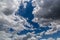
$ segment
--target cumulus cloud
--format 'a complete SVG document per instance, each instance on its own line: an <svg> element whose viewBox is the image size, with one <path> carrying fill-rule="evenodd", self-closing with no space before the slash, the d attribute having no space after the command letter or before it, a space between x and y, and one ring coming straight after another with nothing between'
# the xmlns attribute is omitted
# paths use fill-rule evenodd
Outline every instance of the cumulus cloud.
<svg viewBox="0 0 60 40"><path fill-rule="evenodd" d="M6 27L6 28L11 28L12 27L13 29L15 29L15 30L22 30L25 29L24 25L27 25L28 24L27 21L23 17L16 16L15 13L18 10L19 7L19 3L18 0L0 0L0 5L1 7L0 7L1 9L0 9L0 26L1 28L5 28ZM2 26L2 27L1 27Z"/></svg>
<svg viewBox="0 0 60 40"><path fill-rule="evenodd" d="M33 11L34 17L35 18L31 21L37 22L40 26L40 27L44 27L48 26L49 28L53 28L48 30L47 29L46 34L52 34L57 32L58 30L59 32L60 24L59 20L60 20L58 15L60 15L59 11L57 13L57 10L59 10L59 3L60 5L59 1L60 2L59 0L37 0L39 1L36 0L32 3L34 4L35 2L35 6L36 6ZM55 14L56 12L56 16ZM54 17L54 15L55 15L55 16Z"/></svg>
<svg viewBox="0 0 60 40"><path fill-rule="evenodd" d="M32 2L33 4L31 5L36 6L33 11L34 17L35 18L31 21L37 22L40 26L41 27L48 25L49 25L49 27L53 28L52 29L45 31L47 32L42 32L37 35L33 33L35 32L31 33L27 33L26 35L17 35L17 32L21 31L25 29L27 30L31 30L34 28L28 29L23 25L26 25L31 26L27 21L27 20L20 16L16 16L15 13L18 9L19 5L21 2L21 0L0 0L0 40L37 40L41 38L43 37L41 36L45 33L46 34L52 34L60 30L59 27L60 29L60 24L58 22L60 21L53 21L52 23L52 19L45 19L44 16L50 12L51 12L51 8L50 10L51 6L53 8L55 5L51 5L55 3L56 4L57 2L53 0L33 0ZM8 28L11 28L15 30L13 33L9 33L8 30ZM24 1L30 1L28 0L22 0L22 1L24 5L24 7L26 7L26 3L25 5ZM50 40L54 40L51 38L47 39ZM50 26L51 23L53 25ZM41 17L42 15L42 19Z"/></svg>
<svg viewBox="0 0 60 40"><path fill-rule="evenodd" d="M11 14L18 9L18 5L19 5L17 0L0 0L0 8L2 9L0 9L3 14L7 15Z"/></svg>
<svg viewBox="0 0 60 40"><path fill-rule="evenodd" d="M1 7L0 12L0 33L1 37L0 35L0 40L12 40L10 37L15 35L19 36L17 35L17 31L18 32L27 28L24 27L24 25L28 25L28 21L27 23L26 19L24 19L24 18L20 16L16 16L15 13L18 9L19 8L19 4L18 0L0 0L0 9ZM10 35L10 33L8 31L9 28L11 28L15 30L11 35L11 36ZM3 34L4 34L4 35L3 36ZM14 40L15 40L15 39L14 38Z"/></svg>
<svg viewBox="0 0 60 40"><path fill-rule="evenodd" d="M25 35L17 35L17 32L19 32L25 29L27 30L29 29L24 26L25 25L31 26L27 21L27 20L20 16L16 16L15 13L18 9L19 5L21 1L13 0L0 0L0 9L1 7L0 12L0 40L38 40L38 37L40 37L40 36L34 37L37 35L30 33L29 33ZM13 33L9 32L9 28L11 28L15 31L11 32ZM33 28L32 27L32 29L33 29Z"/></svg>

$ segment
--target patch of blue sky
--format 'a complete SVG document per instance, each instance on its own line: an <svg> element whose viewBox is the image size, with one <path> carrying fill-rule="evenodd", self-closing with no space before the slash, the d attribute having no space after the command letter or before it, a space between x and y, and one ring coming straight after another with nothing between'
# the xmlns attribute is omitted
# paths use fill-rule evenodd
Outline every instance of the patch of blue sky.
<svg viewBox="0 0 60 40"><path fill-rule="evenodd" d="M12 28L8 28L8 31L12 33L12 32L16 31Z"/></svg>
<svg viewBox="0 0 60 40"><path fill-rule="evenodd" d="M34 7L33 5L32 7L32 0L29 1L29 3L28 1L25 9L24 6L22 2L21 3L19 7L19 9L17 13L17 15L19 15L25 18L28 18L27 22L31 24L32 25L34 26L32 27L37 29L33 30L25 30L21 31L20 35L21 34L25 34L32 31L35 31L35 33L39 33L43 31L46 31L51 28L46 27L42 28L44 27L40 27L38 23L32 21L32 20L34 17L34 15L32 14ZM26 25L25 26L29 28L31 28ZM41 29L41 30L40 31L40 29ZM18 34L19 34L19 33L18 32Z"/></svg>

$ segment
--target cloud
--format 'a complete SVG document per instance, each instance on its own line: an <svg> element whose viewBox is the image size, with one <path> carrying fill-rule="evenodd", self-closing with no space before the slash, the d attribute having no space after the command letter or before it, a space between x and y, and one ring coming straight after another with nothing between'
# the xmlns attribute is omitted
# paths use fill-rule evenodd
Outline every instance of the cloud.
<svg viewBox="0 0 60 40"><path fill-rule="evenodd" d="M49 38L46 40L56 40L53 38Z"/></svg>
<svg viewBox="0 0 60 40"><path fill-rule="evenodd" d="M33 13L34 14L34 19L32 21L37 22L40 25L40 27L45 27L48 26L49 28L52 28L46 31L46 34L52 34L57 32L60 31L59 28L60 28L60 22L59 22L59 19L58 20L59 16L58 17L56 16L57 14L56 15L54 13L56 13L56 11L54 11L54 13L53 13L53 11L56 8L56 10L57 10L59 7L58 7L60 3L59 3L60 2L59 0L39 0L38 1L36 0L33 2L33 5L35 3L35 5L36 7L34 8ZM54 16L55 18L51 17L51 16L49 16L51 14L53 16L54 14L55 16ZM55 21L54 19L56 19ZM53 10L52 9L53 9Z"/></svg>
<svg viewBox="0 0 60 40"><path fill-rule="evenodd" d="M17 0L4 0L6 1L2 0L3 1L0 0L0 3L1 7L0 8L2 9L0 9L3 14L7 15L11 14L18 9L18 5L19 5Z"/></svg>
<svg viewBox="0 0 60 40"><path fill-rule="evenodd" d="M60 40L60 38L57 38L57 40Z"/></svg>
<svg viewBox="0 0 60 40"><path fill-rule="evenodd" d="M2 29L6 27L7 28L12 28L16 30L20 30L27 29L23 26L25 25L28 25L28 21L27 23L26 19L24 19L24 18L20 16L16 16L15 13L18 9L19 7L19 5L18 0L1 0L3 1L0 0L1 7L0 8L1 8L0 11L0 26L2 30L4 30ZM1 26L2 26L3 27L1 27Z"/></svg>
<svg viewBox="0 0 60 40"><path fill-rule="evenodd" d="M41 0L39 1L39 0L34 2L33 4L35 3L35 5L36 7L34 9L33 13L35 17L37 17L40 19L42 17L42 18L48 18L48 19L58 19L59 18L59 16L56 16L60 14L58 13L59 11L57 12L57 9L59 9L59 4L60 4L59 2L59 0ZM43 4L40 2L43 1ZM55 15L55 14L57 14ZM54 17L53 16L54 15ZM54 14L53 13L54 13ZM58 13L58 14L57 13Z"/></svg>
<svg viewBox="0 0 60 40"><path fill-rule="evenodd" d="M28 33L24 35L14 35L13 40L30 40L34 39L34 40L38 38L34 37L35 35L31 33Z"/></svg>
<svg viewBox="0 0 60 40"><path fill-rule="evenodd" d="M58 19L57 21L51 22L51 26L49 26L53 29L47 30L46 34L52 34L57 32L60 31L60 25L58 21L59 21Z"/></svg>
<svg viewBox="0 0 60 40"><path fill-rule="evenodd" d="M52 34L56 32L59 31L59 28L60 28L60 24L59 25L57 21L54 21L53 23L51 19L44 19L44 18L41 18L41 16L40 15L45 15L48 10L50 11L50 9L49 8L51 8L49 6L53 6L51 5L53 2L52 0L49 0L49 1L46 0L45 2L44 0L38 0L38 1L37 0L34 0L32 1L33 4L31 5L36 6L36 8L35 7L33 13L34 14L34 19L32 21L37 22L40 25L40 27L46 26L46 25L49 25L50 23L53 24L50 26L52 29L46 31L46 32L41 32L42 33L34 34L34 32L31 33L28 33L24 35L17 35L17 32L22 31L23 30L26 29L26 30L32 30L33 29L34 30L34 28L29 29L24 26L24 25L32 26L28 23L27 20L20 16L16 16L15 13L19 9L19 5L22 2L18 0L0 0L0 7L1 9L0 9L0 40L38 40L38 39L42 38L43 34L45 33L45 34ZM11 28L14 29L14 32L13 33L10 33L8 30L9 30L8 28ZM23 1L24 6L27 6L24 4L24 0ZM29 0L25 0L25 1L29 1ZM49 39L52 39L52 38L49 38ZM56 22L55 24L54 22ZM47 5L48 5L48 8ZM51 4L49 5L49 4ZM51 3L52 2L52 3ZM41 4L40 3L41 3ZM44 12L43 12L44 11ZM42 13L42 14L41 13Z"/></svg>
<svg viewBox="0 0 60 40"><path fill-rule="evenodd" d="M17 32L21 31L25 29L28 29L23 25L29 25L29 24L26 20L25 18L24 20L24 18L20 16L16 16L15 13L18 9L19 5L18 0L0 0L0 9L1 7L0 12L0 30L1 34L0 32L1 37L0 35L0 40L11 40L13 39L9 37L14 37L15 35L15 37L18 36L19 37L17 34ZM14 32L12 33L9 32L9 28L15 29L14 30ZM11 36L10 35L11 33ZM14 38L14 40L15 40L15 39Z"/></svg>
<svg viewBox="0 0 60 40"><path fill-rule="evenodd" d="M12 35L8 33L7 33L4 31L0 31L0 40L11 40L9 37Z"/></svg>

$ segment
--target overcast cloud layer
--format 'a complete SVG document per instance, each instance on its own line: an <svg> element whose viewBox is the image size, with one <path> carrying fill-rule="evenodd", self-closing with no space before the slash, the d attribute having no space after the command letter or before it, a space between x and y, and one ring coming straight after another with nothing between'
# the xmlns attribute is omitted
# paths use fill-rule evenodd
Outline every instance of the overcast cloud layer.
<svg viewBox="0 0 60 40"><path fill-rule="evenodd" d="M52 28L50 29L45 32L45 31L42 32L37 34L37 35L33 33L35 32L30 33L30 32L25 35L17 35L17 32L24 30L24 29L29 30L34 30L34 28L29 29L24 26L25 25L31 26L27 21L26 19L20 16L16 16L15 13L15 11L16 13L19 8L19 4L22 2L19 0L0 0L0 40L37 40L41 38L42 38L43 34L48 35L56 33L59 31L60 31L60 24L59 20L47 19L43 17L48 14L48 13L52 11L51 8L54 8L56 5L59 6L57 5L60 1L58 0L33 0L32 3L33 6L36 6L33 11L32 13L34 14L34 19L31 21L37 22L40 26L41 27L45 27L47 24L49 28ZM25 5L24 1L30 1L28 0L22 0L22 1L24 5L24 7L26 7L26 3ZM15 30L13 32L9 32L10 27L11 28ZM56 40L53 38L47 38L49 39L44 39L47 40ZM60 38L57 38L57 40L60 40ZM42 18L40 17L43 16ZM44 22L43 23L43 21L44 21ZM50 24L52 25L49 25Z"/></svg>

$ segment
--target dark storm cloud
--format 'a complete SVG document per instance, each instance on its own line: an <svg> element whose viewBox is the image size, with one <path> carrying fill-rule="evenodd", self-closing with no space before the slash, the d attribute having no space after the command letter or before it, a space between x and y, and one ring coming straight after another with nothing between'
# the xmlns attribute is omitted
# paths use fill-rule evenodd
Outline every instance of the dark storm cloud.
<svg viewBox="0 0 60 40"><path fill-rule="evenodd" d="M43 9L41 9L36 13L38 13L38 17L39 16L46 18L59 19L60 19L60 0L43 0L43 4L41 6L39 3L39 6Z"/></svg>
<svg viewBox="0 0 60 40"><path fill-rule="evenodd" d="M53 10L50 12L48 12L50 13L44 16L46 18L58 19L60 19L60 5L59 7L55 7L51 9Z"/></svg>
<svg viewBox="0 0 60 40"><path fill-rule="evenodd" d="M58 19L60 19L60 1L56 1L53 5L52 3L52 7L50 8L51 12L49 12L45 15L43 16L46 18Z"/></svg>

